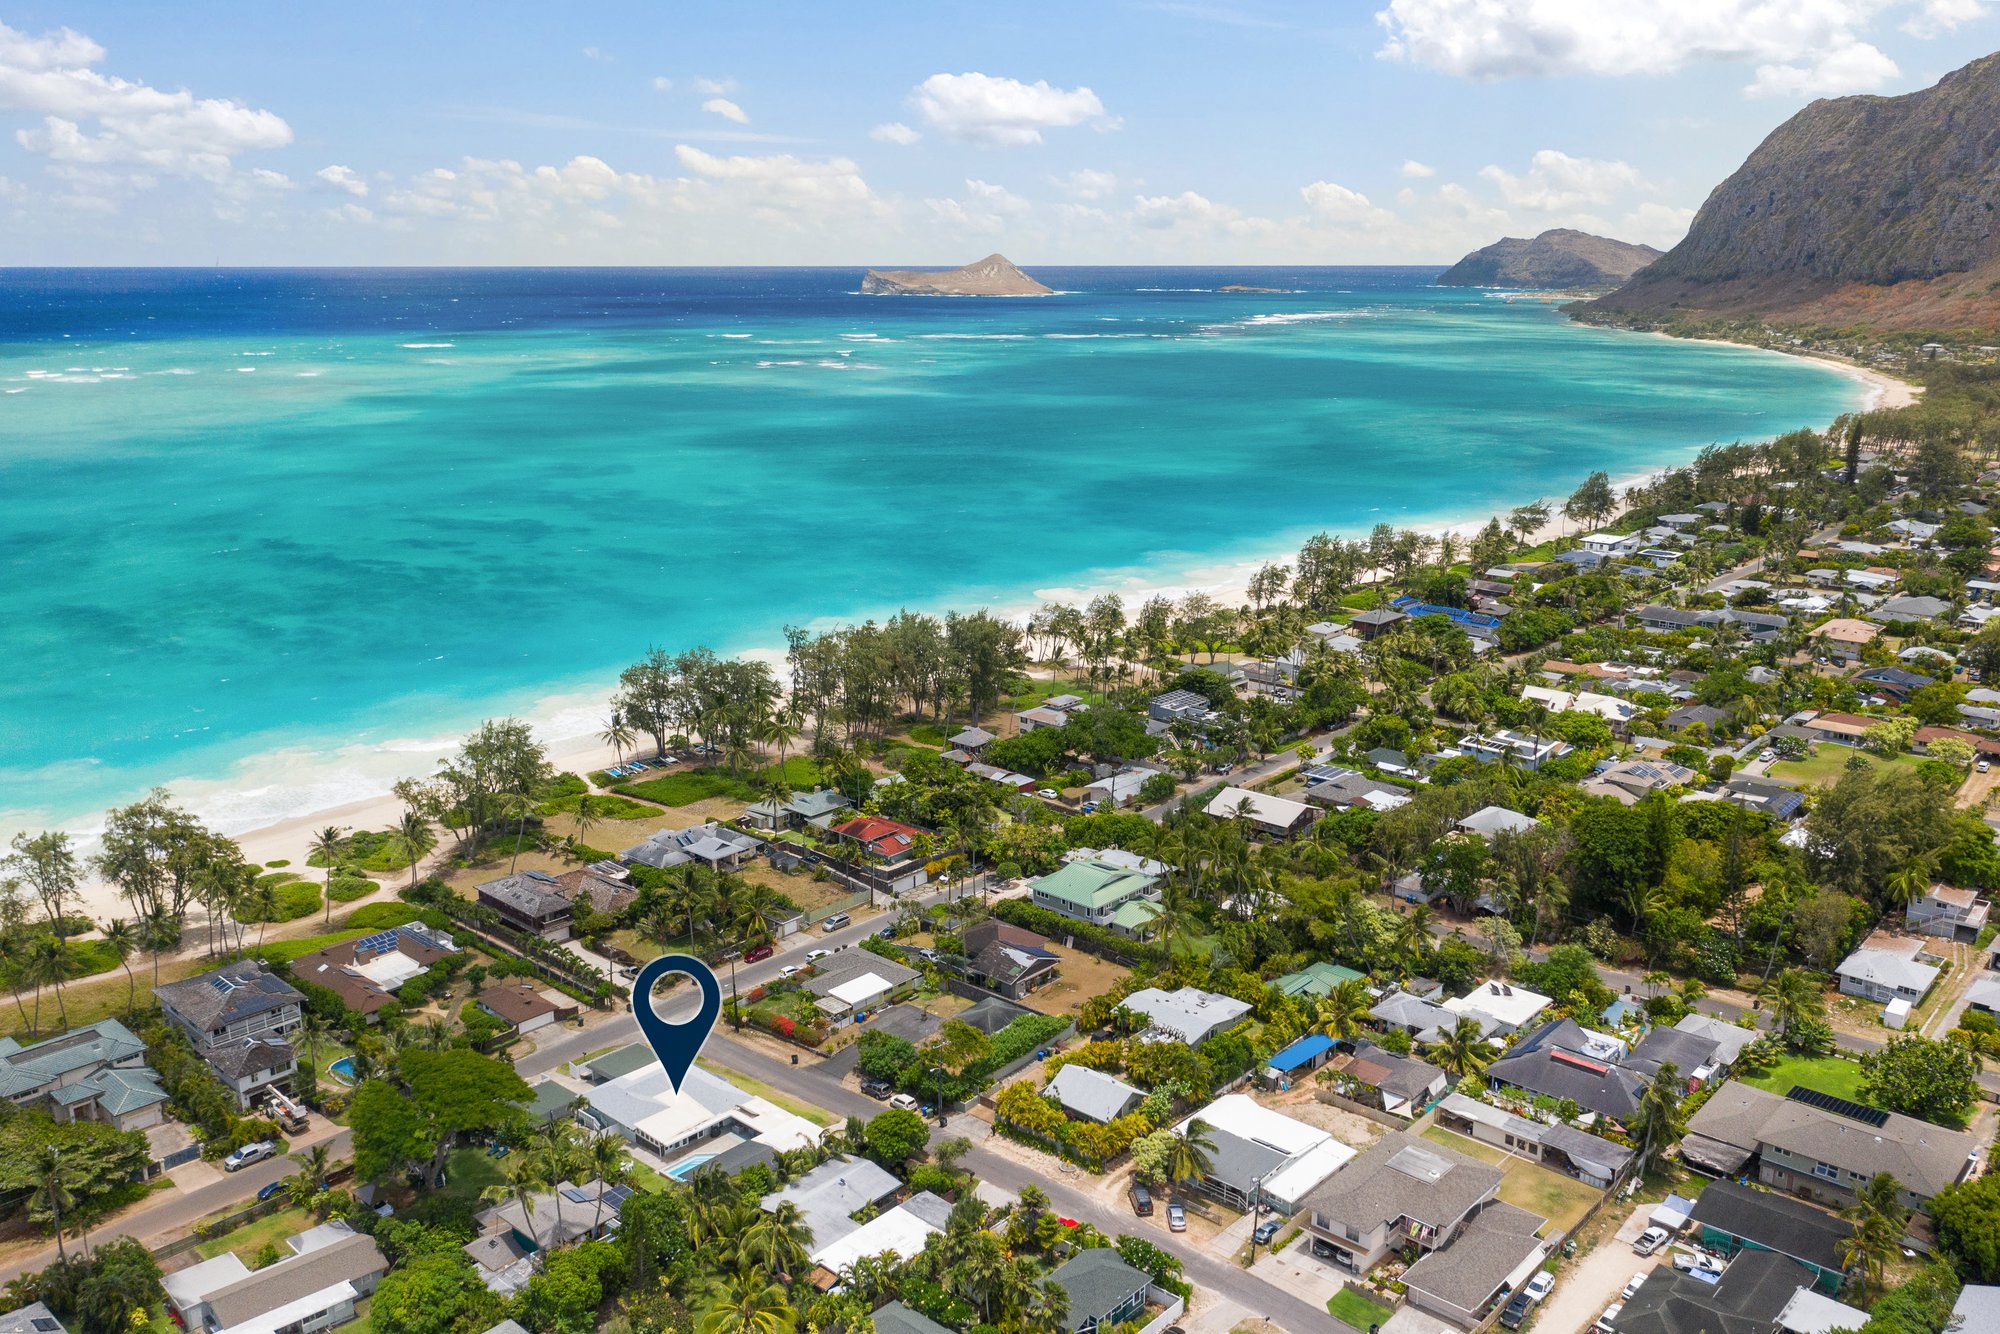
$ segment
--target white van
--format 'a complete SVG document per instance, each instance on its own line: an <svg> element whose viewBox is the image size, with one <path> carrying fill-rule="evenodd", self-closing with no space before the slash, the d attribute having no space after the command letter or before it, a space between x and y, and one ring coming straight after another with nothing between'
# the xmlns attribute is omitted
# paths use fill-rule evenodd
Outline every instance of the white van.
<svg viewBox="0 0 2000 1334"><path fill-rule="evenodd" d="M921 1111L921 1106L917 1099L911 1095L904 1093L898 1093L891 1096L889 1103L891 1108L909 1111Z"/></svg>

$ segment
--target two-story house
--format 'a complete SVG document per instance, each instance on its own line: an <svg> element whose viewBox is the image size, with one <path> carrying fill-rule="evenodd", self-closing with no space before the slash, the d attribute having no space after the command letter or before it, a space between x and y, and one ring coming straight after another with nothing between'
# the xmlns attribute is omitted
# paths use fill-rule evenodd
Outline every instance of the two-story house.
<svg viewBox="0 0 2000 1334"><path fill-rule="evenodd" d="M1911 902L1906 909L1906 918L1911 929L1923 934L1968 943L1975 942L1988 921L1991 906L1973 889L1933 884L1928 891Z"/></svg>
<svg viewBox="0 0 2000 1334"><path fill-rule="evenodd" d="M260 962L247 960L153 989L164 1014L187 1034L198 1052L237 1097L240 1107L249 1110L269 1087L283 1088L297 1068L296 1056L286 1036L301 1027L304 995L282 979L268 972Z"/></svg>
<svg viewBox="0 0 2000 1334"><path fill-rule="evenodd" d="M1503 1175L1500 1169L1471 1159L1440 1144L1401 1132L1390 1132L1305 1196L1294 1219L1304 1224L1314 1254L1355 1275L1366 1273L1391 1252L1410 1245L1425 1254L1448 1246L1474 1214L1497 1196Z"/></svg>
<svg viewBox="0 0 2000 1334"><path fill-rule="evenodd" d="M145 1061L146 1045L117 1020L107 1019L24 1047L12 1037L0 1038L0 1095L19 1106L43 1106L57 1121L100 1121L122 1130L144 1130L162 1123L168 1096Z"/></svg>
<svg viewBox="0 0 2000 1334"><path fill-rule="evenodd" d="M1111 929L1139 940L1150 934L1150 923L1159 913L1160 877L1140 869L1091 858L1070 861L1053 873L1030 881L1032 901L1038 906L1074 920Z"/></svg>
<svg viewBox="0 0 2000 1334"><path fill-rule="evenodd" d="M560 893L554 878L539 871L523 871L477 886L478 903L496 912L502 923L513 930L558 943L570 940L574 909L571 900Z"/></svg>

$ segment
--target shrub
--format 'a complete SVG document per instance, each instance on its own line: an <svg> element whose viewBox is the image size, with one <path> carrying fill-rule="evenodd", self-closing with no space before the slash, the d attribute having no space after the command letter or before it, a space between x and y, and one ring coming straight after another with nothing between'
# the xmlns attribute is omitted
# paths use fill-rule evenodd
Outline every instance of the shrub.
<svg viewBox="0 0 2000 1334"><path fill-rule="evenodd" d="M383 930L420 920L423 915L417 909L406 903L396 902L387 902L367 905L356 909L347 915L344 923L345 927L373 930ZM439 926L444 926L444 920L439 913Z"/></svg>
<svg viewBox="0 0 2000 1334"><path fill-rule="evenodd" d="M340 872L335 875L331 883L330 896L335 902L343 903L351 902L375 892L379 886L372 880L362 875Z"/></svg>

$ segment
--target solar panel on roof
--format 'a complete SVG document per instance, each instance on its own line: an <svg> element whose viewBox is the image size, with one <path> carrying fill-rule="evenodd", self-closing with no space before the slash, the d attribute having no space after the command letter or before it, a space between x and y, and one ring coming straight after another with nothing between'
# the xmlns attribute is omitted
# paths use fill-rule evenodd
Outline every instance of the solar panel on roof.
<svg viewBox="0 0 2000 1334"><path fill-rule="evenodd" d="M1886 1124L1888 1117L1887 1112L1802 1086L1794 1085L1786 1095L1788 1099L1878 1128Z"/></svg>
<svg viewBox="0 0 2000 1334"><path fill-rule="evenodd" d="M363 938L355 944L357 951L371 953L384 953L396 948L400 938L397 930L393 929Z"/></svg>
<svg viewBox="0 0 2000 1334"><path fill-rule="evenodd" d="M589 1203L594 1198L576 1186L566 1186L561 1189L561 1195L566 1199L575 1203Z"/></svg>

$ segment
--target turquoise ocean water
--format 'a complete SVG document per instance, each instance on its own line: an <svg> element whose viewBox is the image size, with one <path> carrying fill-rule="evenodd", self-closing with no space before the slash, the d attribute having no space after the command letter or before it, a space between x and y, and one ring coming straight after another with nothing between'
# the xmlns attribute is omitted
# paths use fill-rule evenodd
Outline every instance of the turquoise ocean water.
<svg viewBox="0 0 2000 1334"><path fill-rule="evenodd" d="M438 740L493 712L526 712L582 735L614 671L653 643L743 651L781 643L780 627L922 609L1031 606L1048 593L1183 584L1288 548L1313 531L1475 520L1534 497L1562 497L1592 468L1622 480L1687 458L1702 445L1825 423L1862 400L1858 384L1800 359L1574 326L1544 306L1427 286L1436 270L1041 270L1062 295L1037 301L859 297L853 271L0 271L0 832L45 823L84 826L109 803L164 782L234 829L379 791L387 774L423 771ZM1287 289L1277 294L1217 294L1229 282Z"/></svg>

